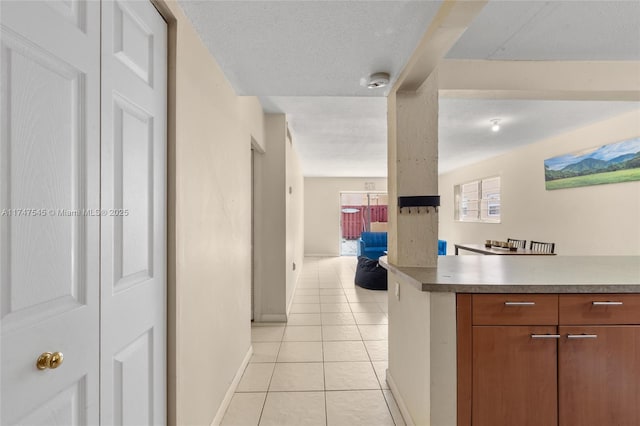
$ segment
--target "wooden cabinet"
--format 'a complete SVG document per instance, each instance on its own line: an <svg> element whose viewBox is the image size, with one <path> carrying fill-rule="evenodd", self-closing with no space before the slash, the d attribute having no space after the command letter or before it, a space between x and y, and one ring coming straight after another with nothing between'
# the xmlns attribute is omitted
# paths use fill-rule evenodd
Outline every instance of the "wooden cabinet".
<svg viewBox="0 0 640 426"><path fill-rule="evenodd" d="M556 332L555 326L474 326L473 330L472 399L472 416L474 425L487 425L552 426L557 424L557 358L556 341L548 338L531 339L531 335L547 336ZM535 383L535 386L522 386L523 383Z"/></svg>
<svg viewBox="0 0 640 426"><path fill-rule="evenodd" d="M613 295L561 295L559 299L559 333L562 337L559 342L558 368L561 373L558 378L559 400L559 425L572 426L578 424L582 426L617 425L625 426L640 425L640 325L640 294Z"/></svg>
<svg viewBox="0 0 640 426"><path fill-rule="evenodd" d="M458 294L458 426L531 425L558 426L625 426L640 425L640 295L478 295Z"/></svg>
<svg viewBox="0 0 640 426"><path fill-rule="evenodd" d="M559 296L559 325L636 325L640 324L640 294L604 294L600 295L596 294L587 295L583 294L568 294Z"/></svg>
<svg viewBox="0 0 640 426"><path fill-rule="evenodd" d="M474 326L485 325L558 325L558 296L545 294L534 295L522 294L517 295L505 294L482 294L472 296L472 317Z"/></svg>
<svg viewBox="0 0 640 426"><path fill-rule="evenodd" d="M559 326L559 333L562 337L559 343L558 367L559 419L560 426L599 426L606 425L633 426L640 425L640 326Z"/></svg>

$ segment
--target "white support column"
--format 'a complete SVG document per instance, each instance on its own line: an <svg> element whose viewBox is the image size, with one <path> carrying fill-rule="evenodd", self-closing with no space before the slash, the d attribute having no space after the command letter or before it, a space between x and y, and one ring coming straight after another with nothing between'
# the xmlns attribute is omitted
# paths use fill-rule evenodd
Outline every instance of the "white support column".
<svg viewBox="0 0 640 426"><path fill-rule="evenodd" d="M437 265L438 212L433 207L405 208L401 211L397 208L397 196L415 196L438 195L438 82L437 71L433 71L418 91L390 93L388 102L389 156L389 167L390 221L392 225L389 230L389 262L399 266L411 266L432 267Z"/></svg>

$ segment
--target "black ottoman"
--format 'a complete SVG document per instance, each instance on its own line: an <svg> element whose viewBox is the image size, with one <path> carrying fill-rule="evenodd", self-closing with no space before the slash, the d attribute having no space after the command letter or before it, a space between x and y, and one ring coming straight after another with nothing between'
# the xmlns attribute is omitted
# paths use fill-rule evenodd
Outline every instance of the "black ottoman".
<svg viewBox="0 0 640 426"><path fill-rule="evenodd" d="M374 290L387 290L387 270L381 266L379 264L378 260L370 259L366 257L360 256L358 260L355 277L355 284L363 288Z"/></svg>

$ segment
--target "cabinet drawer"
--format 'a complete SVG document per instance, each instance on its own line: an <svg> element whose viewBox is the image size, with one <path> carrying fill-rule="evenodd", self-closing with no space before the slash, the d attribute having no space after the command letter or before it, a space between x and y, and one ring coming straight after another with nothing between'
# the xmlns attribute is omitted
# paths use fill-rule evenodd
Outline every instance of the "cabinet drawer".
<svg viewBox="0 0 640 426"><path fill-rule="evenodd" d="M606 325L613 324L640 324L640 294L574 294L572 295L560 295L559 304L559 319L561 325L595 325L602 324Z"/></svg>
<svg viewBox="0 0 640 426"><path fill-rule="evenodd" d="M558 325L558 295L536 294L483 294L481 295L473 295L472 304L472 311L473 325Z"/></svg>

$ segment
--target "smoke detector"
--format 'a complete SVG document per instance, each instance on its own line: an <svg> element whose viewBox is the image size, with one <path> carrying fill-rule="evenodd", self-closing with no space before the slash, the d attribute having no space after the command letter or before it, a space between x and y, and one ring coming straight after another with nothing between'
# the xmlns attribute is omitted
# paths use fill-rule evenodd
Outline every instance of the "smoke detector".
<svg viewBox="0 0 640 426"><path fill-rule="evenodd" d="M390 81L390 74L383 72L379 72L371 75L369 78L367 85L368 89L373 89L387 86Z"/></svg>

